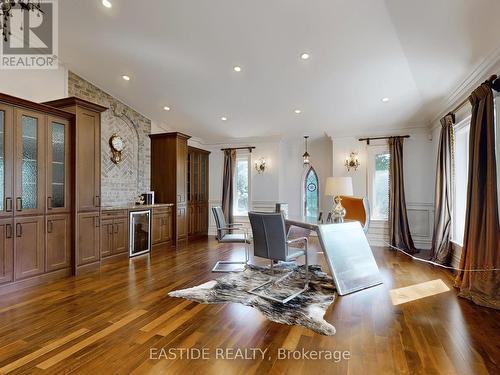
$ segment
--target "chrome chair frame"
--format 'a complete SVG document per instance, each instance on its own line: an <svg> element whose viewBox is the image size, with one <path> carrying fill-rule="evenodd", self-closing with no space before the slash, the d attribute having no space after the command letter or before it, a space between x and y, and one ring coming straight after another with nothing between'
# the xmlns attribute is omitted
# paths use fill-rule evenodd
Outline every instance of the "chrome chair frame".
<svg viewBox="0 0 500 375"><path fill-rule="evenodd" d="M235 223L229 224L225 223L225 226L221 227L218 226L218 219L216 218L217 229L218 233L225 231L232 232L236 231L240 231L244 234L245 256L245 261L218 261L212 269L212 272L224 273L233 272L241 272L245 270L247 266L249 259L249 251L248 247L249 241L248 230L245 228L243 223ZM242 265L242 268L230 269L223 269L221 265ZM213 207L214 216L216 215L215 210L219 207ZM222 238L216 237L221 242ZM236 241L233 243L242 243ZM225 243L230 243L229 241Z"/></svg>

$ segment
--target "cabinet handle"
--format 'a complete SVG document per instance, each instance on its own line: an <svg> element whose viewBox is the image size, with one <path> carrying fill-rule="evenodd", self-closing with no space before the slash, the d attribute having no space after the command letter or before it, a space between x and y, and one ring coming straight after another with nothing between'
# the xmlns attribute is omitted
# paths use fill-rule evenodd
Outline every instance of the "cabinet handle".
<svg viewBox="0 0 500 375"><path fill-rule="evenodd" d="M47 197L47 209L50 210L53 208L52 205L52 197L48 196L50 197Z"/></svg>
<svg viewBox="0 0 500 375"><path fill-rule="evenodd" d="M52 233L53 231L53 224L51 220L50 219L47 223L47 233Z"/></svg>
<svg viewBox="0 0 500 375"><path fill-rule="evenodd" d="M22 225L21 223L17 223L16 226L16 237L22 237Z"/></svg>
<svg viewBox="0 0 500 375"><path fill-rule="evenodd" d="M7 197L5 200L6 212L12 212L12 199L11 197Z"/></svg>
<svg viewBox="0 0 500 375"><path fill-rule="evenodd" d="M22 199L21 197L17 197L16 200L16 210L18 211L22 211Z"/></svg>
<svg viewBox="0 0 500 375"><path fill-rule="evenodd" d="M12 226L11 224L7 224L6 227L6 238L8 239L12 238L13 233L12 232Z"/></svg>

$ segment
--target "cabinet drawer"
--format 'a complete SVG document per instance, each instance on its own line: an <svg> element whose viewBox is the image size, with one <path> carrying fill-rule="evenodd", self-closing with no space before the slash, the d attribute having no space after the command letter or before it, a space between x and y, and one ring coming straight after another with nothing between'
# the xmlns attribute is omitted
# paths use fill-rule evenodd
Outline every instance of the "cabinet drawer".
<svg viewBox="0 0 500 375"><path fill-rule="evenodd" d="M127 217L127 210L105 210L101 212L101 218L108 218L123 217Z"/></svg>

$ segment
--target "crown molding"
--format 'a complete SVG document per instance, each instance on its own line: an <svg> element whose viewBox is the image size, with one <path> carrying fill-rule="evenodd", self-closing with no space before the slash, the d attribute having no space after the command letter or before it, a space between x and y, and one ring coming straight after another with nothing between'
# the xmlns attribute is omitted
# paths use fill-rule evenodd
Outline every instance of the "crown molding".
<svg viewBox="0 0 500 375"><path fill-rule="evenodd" d="M472 91L482 82L488 79L493 74L500 74L500 54L500 45L496 48L475 67L447 98L443 100L440 106L441 110L434 116L431 122L431 130L434 130L438 125L434 124L437 122L447 113L462 101L469 96Z"/></svg>

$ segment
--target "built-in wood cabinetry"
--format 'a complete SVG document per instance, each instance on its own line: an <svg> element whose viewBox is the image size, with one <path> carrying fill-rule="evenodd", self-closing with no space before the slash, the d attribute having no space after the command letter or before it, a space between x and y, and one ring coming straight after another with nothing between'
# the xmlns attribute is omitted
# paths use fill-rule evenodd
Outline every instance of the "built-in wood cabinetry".
<svg viewBox="0 0 500 375"><path fill-rule="evenodd" d="M72 97L44 103L50 106L62 109L74 115L72 128L74 135L72 139L73 150L73 180L74 192L73 196L74 212L74 217L76 225L73 246L75 253L73 264L75 272L88 266L98 266L101 258L100 249L100 222L101 188L100 180L101 168L100 132L101 126L101 114L106 108L78 98Z"/></svg>
<svg viewBox="0 0 500 375"><path fill-rule="evenodd" d="M189 147L188 150L188 233L189 237L207 236L208 232L208 165L210 152L194 147Z"/></svg>
<svg viewBox="0 0 500 375"><path fill-rule="evenodd" d="M103 211L101 215L100 235L101 247L101 257L103 258L116 255L128 254L128 240L129 236L128 221L128 211L124 210L110 210L108 211Z"/></svg>
<svg viewBox="0 0 500 375"><path fill-rule="evenodd" d="M0 284L6 287L11 282L14 288L38 277L44 278L54 272L62 271L65 275L71 273L71 241L72 179L71 155L72 149L71 135L74 116L70 113L54 108L6 95L0 93Z"/></svg>
<svg viewBox="0 0 500 375"><path fill-rule="evenodd" d="M160 245L171 244L172 242L173 225L172 208L170 207L169 207L153 209L152 224L152 244L155 246Z"/></svg>
<svg viewBox="0 0 500 375"><path fill-rule="evenodd" d="M188 154L187 140L191 137L181 133L175 132L150 135L151 141L151 188L155 193L155 203L173 203L174 205L172 228L173 228L173 244L178 245L187 242L188 234L187 200Z"/></svg>
<svg viewBox="0 0 500 375"><path fill-rule="evenodd" d="M46 237L45 236L46 243L45 248L46 270L49 271L54 271L66 268L71 266L71 243L72 223L71 216L68 212L64 214L46 215L46 225L45 223Z"/></svg>

